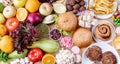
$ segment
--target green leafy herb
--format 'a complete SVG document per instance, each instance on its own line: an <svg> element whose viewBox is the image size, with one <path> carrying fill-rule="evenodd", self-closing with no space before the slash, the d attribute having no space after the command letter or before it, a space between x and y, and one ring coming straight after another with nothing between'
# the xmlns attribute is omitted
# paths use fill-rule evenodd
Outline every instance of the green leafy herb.
<svg viewBox="0 0 120 64"><path fill-rule="evenodd" d="M114 23L115 25L120 26L120 18L116 18L115 20L114 18Z"/></svg>
<svg viewBox="0 0 120 64"><path fill-rule="evenodd" d="M3 51L0 50L0 61L7 62L8 58L8 54L3 52Z"/></svg>

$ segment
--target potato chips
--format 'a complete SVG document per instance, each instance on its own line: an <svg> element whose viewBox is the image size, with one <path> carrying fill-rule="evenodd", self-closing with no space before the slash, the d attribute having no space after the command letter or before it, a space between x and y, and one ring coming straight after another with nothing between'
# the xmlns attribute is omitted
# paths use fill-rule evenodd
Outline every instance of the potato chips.
<svg viewBox="0 0 120 64"><path fill-rule="evenodd" d="M114 0L92 0L94 1L94 5L89 5L89 9L93 9L96 15L97 14L109 14L113 12L114 3L113 5Z"/></svg>

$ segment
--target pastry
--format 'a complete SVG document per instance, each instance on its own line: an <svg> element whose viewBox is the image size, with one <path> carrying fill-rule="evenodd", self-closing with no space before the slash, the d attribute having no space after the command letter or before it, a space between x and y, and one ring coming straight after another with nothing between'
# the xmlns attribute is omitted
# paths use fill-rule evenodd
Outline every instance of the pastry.
<svg viewBox="0 0 120 64"><path fill-rule="evenodd" d="M106 23L107 24L103 23L105 24L98 24L96 28L95 29L94 33L96 38L97 38L104 41L109 40L111 38L111 34L112 30L110 25Z"/></svg>
<svg viewBox="0 0 120 64"><path fill-rule="evenodd" d="M89 45L90 45L93 40L92 38L92 34L90 30L84 28L80 28L76 30L73 35L73 41L75 45L81 48L81 47L85 47Z"/></svg>
<svg viewBox="0 0 120 64"><path fill-rule="evenodd" d="M100 61L102 57L102 51L100 47L96 46L93 46L89 48L88 49L86 53L86 55L90 60L95 61Z"/></svg>
<svg viewBox="0 0 120 64"><path fill-rule="evenodd" d="M115 38L113 43L115 48L118 50L120 50L120 36L119 36Z"/></svg>
<svg viewBox="0 0 120 64"><path fill-rule="evenodd" d="M77 25L77 17L71 12L66 12L61 14L60 13L58 20L58 26L62 29L66 31L74 31L76 29Z"/></svg>
<svg viewBox="0 0 120 64"><path fill-rule="evenodd" d="M102 64L117 64L117 60L115 56L112 52L108 51L104 53L103 53L102 57L101 61L102 59Z"/></svg>

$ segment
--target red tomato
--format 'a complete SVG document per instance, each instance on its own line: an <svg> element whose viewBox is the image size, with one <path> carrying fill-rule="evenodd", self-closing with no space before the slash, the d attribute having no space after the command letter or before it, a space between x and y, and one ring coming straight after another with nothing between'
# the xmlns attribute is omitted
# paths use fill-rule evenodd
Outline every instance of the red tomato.
<svg viewBox="0 0 120 64"><path fill-rule="evenodd" d="M6 22L6 26L9 31L13 31L17 28L19 24L19 20L18 20L15 18L9 18Z"/></svg>
<svg viewBox="0 0 120 64"><path fill-rule="evenodd" d="M28 59L32 62L36 62L42 60L43 55L42 51L38 48L34 48L30 50L28 54Z"/></svg>

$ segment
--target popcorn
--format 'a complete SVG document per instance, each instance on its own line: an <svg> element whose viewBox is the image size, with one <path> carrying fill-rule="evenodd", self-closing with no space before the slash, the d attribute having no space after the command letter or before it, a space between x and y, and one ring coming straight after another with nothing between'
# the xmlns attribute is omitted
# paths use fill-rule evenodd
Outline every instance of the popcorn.
<svg viewBox="0 0 120 64"><path fill-rule="evenodd" d="M67 49L63 49L63 48L58 52L60 53L56 54L56 63L59 64L75 64L75 59L74 61L75 56L72 52L71 54L71 51Z"/></svg>

